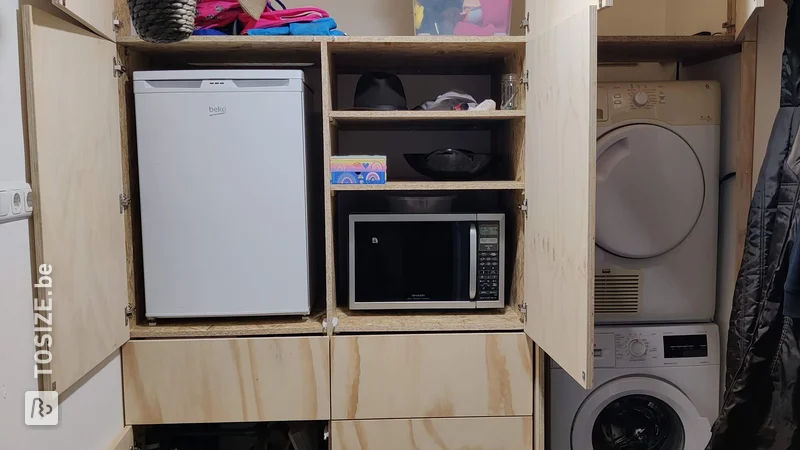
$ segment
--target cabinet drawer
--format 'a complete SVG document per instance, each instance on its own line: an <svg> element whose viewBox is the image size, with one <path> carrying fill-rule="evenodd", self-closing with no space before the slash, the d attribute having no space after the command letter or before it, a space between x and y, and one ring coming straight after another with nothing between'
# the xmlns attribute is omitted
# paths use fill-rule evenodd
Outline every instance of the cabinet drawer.
<svg viewBox="0 0 800 450"><path fill-rule="evenodd" d="M505 416L532 415L532 348L524 333L490 333L484 334L374 335L366 336L334 336L332 343L332 368L331 385L332 419L372 419L428 417Z"/></svg>
<svg viewBox="0 0 800 450"><path fill-rule="evenodd" d="M430 450L453 449L488 450L532 450L532 417L483 417L478 418L405 419L381 420L332 421L332 442L332 450Z"/></svg>
<svg viewBox="0 0 800 450"><path fill-rule="evenodd" d="M328 337L260 338L175 340L131 341L122 347L125 417L127 425L148 424L272 421L312 420L326 420L330 417L329 360Z"/></svg>

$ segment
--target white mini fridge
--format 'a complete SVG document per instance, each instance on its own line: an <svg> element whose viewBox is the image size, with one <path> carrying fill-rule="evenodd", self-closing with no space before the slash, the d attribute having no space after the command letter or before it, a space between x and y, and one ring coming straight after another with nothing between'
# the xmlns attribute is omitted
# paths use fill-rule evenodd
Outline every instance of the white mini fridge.
<svg viewBox="0 0 800 450"><path fill-rule="evenodd" d="M134 72L134 84L146 318L228 317L272 315L304 315L310 313L309 272L309 235L307 201L307 150L306 121L308 93L301 70L195 70Z"/></svg>

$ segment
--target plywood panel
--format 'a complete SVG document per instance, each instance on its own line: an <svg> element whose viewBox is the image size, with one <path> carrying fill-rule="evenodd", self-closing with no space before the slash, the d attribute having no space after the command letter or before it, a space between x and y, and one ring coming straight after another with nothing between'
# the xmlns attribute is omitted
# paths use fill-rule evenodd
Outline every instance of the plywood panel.
<svg viewBox="0 0 800 450"><path fill-rule="evenodd" d="M44 264L51 268L52 287L42 287L36 293L40 304L52 304L52 331L43 331L51 336L52 376L44 376L44 386L62 392L110 355L128 339L129 333L124 314L127 298L125 232L123 216L120 212L119 196L122 192L121 145L117 78L113 76L112 63L116 49L114 44L83 29L25 5L22 9L24 58L30 163L35 210L33 215L35 263L37 267Z"/></svg>
<svg viewBox="0 0 800 450"><path fill-rule="evenodd" d="M335 308L335 314L338 320L335 331L339 333L376 333L470 331L523 331L523 323L519 314L514 306L508 305L502 310L441 311L354 311L341 307ZM512 287L512 298L508 301L514 302L518 299L513 296L514 292Z"/></svg>
<svg viewBox="0 0 800 450"><path fill-rule="evenodd" d="M486 450L530 450L532 446L532 417L522 417L415 419L344 421L332 421L332 450L432 450L453 449Z"/></svg>
<svg viewBox="0 0 800 450"><path fill-rule="evenodd" d="M583 386L590 386L592 378L593 326L593 293L595 232L596 76L596 29L597 9L583 0L529 0L529 7L538 27L531 29L527 46L527 69L530 74L530 88L527 94L526 189L528 212L525 234L525 299L527 306L526 333Z"/></svg>
<svg viewBox="0 0 800 450"><path fill-rule="evenodd" d="M524 333L489 333L485 334L453 334L337 336L332 337L331 411L333 419L352 419L505 416L531 415L533 402L532 350Z"/></svg>
<svg viewBox="0 0 800 450"><path fill-rule="evenodd" d="M735 16L736 18L735 27L737 39L742 39L743 34L750 25L755 23L756 12L764 7L764 0L736 0L736 7Z"/></svg>
<svg viewBox="0 0 800 450"><path fill-rule="evenodd" d="M329 362L328 337L304 337L133 341L123 346L123 388L126 423L130 425L153 424L273 421L325 420L330 417Z"/></svg>
<svg viewBox="0 0 800 450"><path fill-rule="evenodd" d="M115 38L115 34L113 26L113 20L115 12L115 1L109 0L51 0L54 5L85 26L102 36L113 41Z"/></svg>
<svg viewBox="0 0 800 450"><path fill-rule="evenodd" d="M109 450L132 450L134 443L134 437L132 428L129 426L125 426L122 431L116 440L109 446Z"/></svg>

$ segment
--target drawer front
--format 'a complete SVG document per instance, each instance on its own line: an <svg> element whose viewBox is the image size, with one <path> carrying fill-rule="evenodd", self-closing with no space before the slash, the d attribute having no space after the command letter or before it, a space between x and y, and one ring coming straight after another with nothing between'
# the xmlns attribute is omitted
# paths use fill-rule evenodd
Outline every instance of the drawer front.
<svg viewBox="0 0 800 450"><path fill-rule="evenodd" d="M532 414L532 347L524 333L489 333L485 334L457 334L334 336L332 342L331 406L333 419L371 419L437 417L523 416Z"/></svg>
<svg viewBox="0 0 800 450"><path fill-rule="evenodd" d="M123 346L122 353L125 418L128 425L151 424L270 421L325 420L330 418L329 359L329 341L327 337L259 338L132 341Z"/></svg>
<svg viewBox="0 0 800 450"><path fill-rule="evenodd" d="M488 450L532 450L532 417L486 417L484 418L460 418L333 421L331 437L332 441L332 450L430 450L453 449Z"/></svg>

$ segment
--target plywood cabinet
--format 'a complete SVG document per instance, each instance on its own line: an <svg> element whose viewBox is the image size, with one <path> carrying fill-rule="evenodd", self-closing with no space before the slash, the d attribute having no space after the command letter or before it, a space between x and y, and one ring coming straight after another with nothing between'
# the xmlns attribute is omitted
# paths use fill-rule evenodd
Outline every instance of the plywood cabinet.
<svg viewBox="0 0 800 450"><path fill-rule="evenodd" d="M397 448L468 447L475 448L543 448L544 356L545 352L584 387L592 386L593 338L596 69L598 60L658 60L654 48L676 61L681 50L698 57L714 51L737 51L733 36L663 41L599 39L597 35L597 0L522 0L530 20L512 37L197 37L172 45L143 43L132 35L124 1L81 0L71 3L55 5L89 29L25 5L22 10L28 137L35 210L33 220L35 265L53 265L53 298L52 357L41 387L65 392L122 345L126 423L131 424L333 419L333 448L391 448L373 436L392 436ZM319 223L324 225L325 272L312 315L300 318L258 318L246 321L190 321L148 324L144 319L131 73L135 70L196 67L197 63L251 63L255 56L261 63L297 63L319 70L321 82L322 193ZM336 207L342 196L377 191L492 191L503 201L511 244L506 309L497 312L405 313L401 314L353 312L337 295ZM487 129L506 160L502 179L485 182L425 182L404 180L377 187L330 185L329 158L338 153L341 132L364 127L373 129L468 127ZM358 73L370 68L425 71L438 75L465 72L487 76L494 85L503 73L518 73L525 85L523 110L474 113L368 113L343 110L336 98L338 75ZM764 0L733 0L738 33ZM122 23L119 36L113 36L111 3ZM36 295L47 297L45 286Z"/></svg>
<svg viewBox="0 0 800 450"><path fill-rule="evenodd" d="M331 429L331 450L439 450L444 448L486 450L531 450L533 443L533 429L531 417L488 417L482 418L403 419L358 421L333 421Z"/></svg>
<svg viewBox="0 0 800 450"><path fill-rule="evenodd" d="M532 345L523 333L475 333L471 334L432 334L336 336L332 337L331 408L332 419L363 419L484 416L530 416L533 412L533 356Z"/></svg>
<svg viewBox="0 0 800 450"><path fill-rule="evenodd" d="M326 420L330 418L329 364L328 337L268 337L262 338L133 341L123 348L123 388L126 423L131 425L150 424L272 421Z"/></svg>

